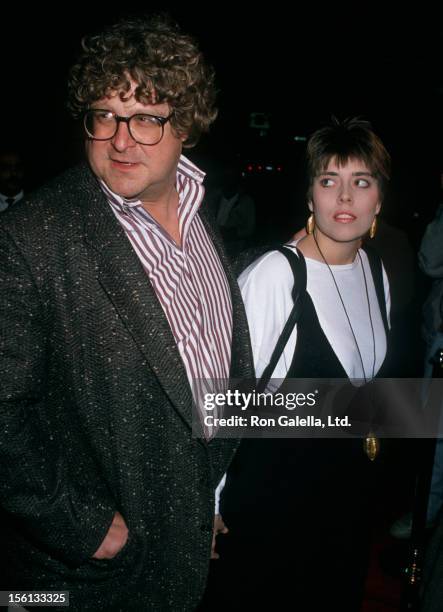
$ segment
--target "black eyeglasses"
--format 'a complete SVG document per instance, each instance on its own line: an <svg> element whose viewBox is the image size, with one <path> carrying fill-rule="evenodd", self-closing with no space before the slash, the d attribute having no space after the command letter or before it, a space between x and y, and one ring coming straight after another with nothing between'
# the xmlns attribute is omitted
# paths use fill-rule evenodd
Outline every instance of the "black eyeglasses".
<svg viewBox="0 0 443 612"><path fill-rule="evenodd" d="M112 139L117 132L120 122L126 122L130 136L138 143L145 145L154 145L159 143L163 137L165 124L171 119L173 113L166 117L157 116L141 113L133 115L129 117L120 116L110 110L102 109L90 109L84 113L84 127L88 137L94 140L104 141Z"/></svg>

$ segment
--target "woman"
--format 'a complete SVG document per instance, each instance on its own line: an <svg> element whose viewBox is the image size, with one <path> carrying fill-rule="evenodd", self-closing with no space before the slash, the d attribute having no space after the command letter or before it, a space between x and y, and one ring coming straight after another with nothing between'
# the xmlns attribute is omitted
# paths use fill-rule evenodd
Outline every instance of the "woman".
<svg viewBox="0 0 443 612"><path fill-rule="evenodd" d="M373 473L378 467L367 456L361 439L269 439L243 441L228 474L221 501L221 513L230 533L220 538L217 547L221 558L216 563L211 589L217 591L211 609L233 604L246 609L264 609L270 605L307 612L336 607L342 611L359 611L367 567L373 494ZM390 156L366 121L352 119L320 129L310 138L307 148L309 182L307 235L288 246L297 245L306 263L307 283L302 312L273 373L273 379L298 378L346 378L367 382L376 376L386 376L388 357L389 286L384 270L374 254L369 255L360 247L367 234L374 236L386 182L389 178ZM294 277L286 259L278 250L267 253L247 268L239 279L249 321L257 378L261 377L292 309Z"/></svg>

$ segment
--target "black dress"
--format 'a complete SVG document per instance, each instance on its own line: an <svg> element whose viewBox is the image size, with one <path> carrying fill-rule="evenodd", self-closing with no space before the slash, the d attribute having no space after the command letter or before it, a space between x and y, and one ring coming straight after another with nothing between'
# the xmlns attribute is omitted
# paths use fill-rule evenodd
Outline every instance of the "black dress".
<svg viewBox="0 0 443 612"><path fill-rule="evenodd" d="M356 612L360 609L368 563L372 513L379 465L369 460L363 449L363 439L244 439L229 470L221 501L220 510L230 534L218 538L217 548L221 559L212 562L208 587L202 610L255 610L259 609L294 610L305 612L333 609ZM287 378L347 378L347 375L320 326L313 302L307 293L303 309L299 320L296 350ZM378 301L387 334L388 330L381 268L371 265ZM388 340L388 352L377 376L387 377L390 349Z"/></svg>

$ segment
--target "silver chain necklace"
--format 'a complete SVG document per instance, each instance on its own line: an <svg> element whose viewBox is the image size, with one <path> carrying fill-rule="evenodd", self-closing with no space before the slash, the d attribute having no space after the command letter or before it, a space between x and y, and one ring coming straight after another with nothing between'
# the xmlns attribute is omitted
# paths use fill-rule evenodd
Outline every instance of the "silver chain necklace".
<svg viewBox="0 0 443 612"><path fill-rule="evenodd" d="M318 250L331 275L346 317L357 349L361 364L365 385L368 381L365 370L364 364L360 348L346 308L336 280L331 268L321 250L319 246L314 232L312 235ZM366 275L360 252L357 251L363 275L364 282L367 301L369 318L371 329L373 344L373 351L372 378L373 380L375 372L376 354L375 336L372 317L367 281Z"/></svg>

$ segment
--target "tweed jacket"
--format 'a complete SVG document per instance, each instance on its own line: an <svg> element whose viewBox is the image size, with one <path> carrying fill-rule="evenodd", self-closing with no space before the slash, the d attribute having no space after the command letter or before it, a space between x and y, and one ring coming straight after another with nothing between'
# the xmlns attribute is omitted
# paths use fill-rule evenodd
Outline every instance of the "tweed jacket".
<svg viewBox="0 0 443 612"><path fill-rule="evenodd" d="M0 589L69 590L71 610L156 610L194 610L203 592L209 565L214 507L213 491L235 452L237 441L215 439L209 442L191 436L192 396L186 373L164 312L135 252L111 210L87 164L71 170L38 191L13 210L4 213L0 221L0 341L1 384L0 399L0 505L7 517L7 531L2 548L7 570L0 579ZM247 324L239 289L224 252L203 211L199 212L219 255L229 283L233 303L232 378L254 376ZM116 511L122 513L129 530L128 542L113 560L91 559L106 534Z"/></svg>

